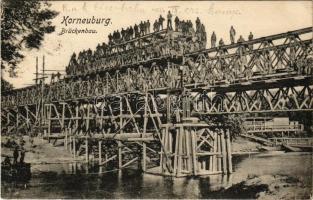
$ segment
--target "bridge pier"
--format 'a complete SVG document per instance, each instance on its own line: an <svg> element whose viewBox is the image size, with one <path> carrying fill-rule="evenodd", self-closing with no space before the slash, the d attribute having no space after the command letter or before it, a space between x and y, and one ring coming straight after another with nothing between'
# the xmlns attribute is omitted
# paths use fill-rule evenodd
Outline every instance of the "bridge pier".
<svg viewBox="0 0 313 200"><path fill-rule="evenodd" d="M197 176L213 174L227 174L232 173L231 144L229 134L229 130L218 127L214 127L213 129L206 124L199 123L195 124L189 122L185 122L180 124L174 124L175 128L168 131L164 128L162 137L162 141L164 145L164 149L161 150L160 173L163 175L179 177L184 176Z"/></svg>

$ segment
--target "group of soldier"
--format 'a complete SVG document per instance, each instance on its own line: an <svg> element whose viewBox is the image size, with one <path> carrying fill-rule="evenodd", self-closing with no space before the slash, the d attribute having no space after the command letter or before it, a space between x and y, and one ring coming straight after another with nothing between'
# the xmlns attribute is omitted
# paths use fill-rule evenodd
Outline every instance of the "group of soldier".
<svg viewBox="0 0 313 200"><path fill-rule="evenodd" d="M128 41L132 39L141 37L150 33L150 30L151 24L149 20L145 21L141 21L138 25L136 24L133 26L127 27L126 29L122 28L121 31L117 30L113 32L114 33L108 35L109 43L108 42L109 45L118 44L122 42ZM162 31L164 28L163 24L164 24L165 19L161 14L158 19L157 18L153 24L153 31L155 32ZM167 16L167 28L168 30L172 30L172 15L169 10Z"/></svg>
<svg viewBox="0 0 313 200"><path fill-rule="evenodd" d="M141 21L139 25L136 24L120 31L115 31L109 35L109 43L98 44L94 52L90 49L79 52L78 56L74 53L71 58L69 64L66 69L66 73L69 75L75 75L96 69L125 64L121 62L118 55L125 55L122 57L129 57L126 55L130 54L131 59L124 59L124 62L129 62L135 58L139 57L136 62L144 60L149 58L153 58L164 55L168 55L172 52L176 50L181 53L188 52L202 48L205 48L206 36L205 26L201 23L198 17L196 21L196 30L193 29L193 23L189 20L180 20L177 16L175 19L175 31L181 32L184 35L197 36L197 41L186 41L177 43L173 42L169 43L165 40L160 41L157 37L152 37L150 46L144 47L141 46L137 48L135 43L126 43L122 45L114 45L119 44L124 41L128 41L135 38L139 38L150 33L150 24L149 20L145 21ZM165 20L161 14L153 25L153 31L157 32L164 29L163 24ZM170 11L168 11L167 18L167 30L173 30L172 23L172 15Z"/></svg>
<svg viewBox="0 0 313 200"><path fill-rule="evenodd" d="M236 31L233 26L231 26L230 30L229 34L230 32L230 40L231 44L233 44L235 43ZM217 39L217 37L215 32L214 30L211 36L211 46L212 48L216 47ZM245 42L245 40L242 35L240 35L237 41L237 43L241 43ZM248 38L248 42L249 41L253 40L254 35L253 37L252 31L251 33L250 31ZM220 46L224 46L225 44L223 39L221 38L219 41L218 45ZM249 48L252 49L253 47L253 45L249 45Z"/></svg>

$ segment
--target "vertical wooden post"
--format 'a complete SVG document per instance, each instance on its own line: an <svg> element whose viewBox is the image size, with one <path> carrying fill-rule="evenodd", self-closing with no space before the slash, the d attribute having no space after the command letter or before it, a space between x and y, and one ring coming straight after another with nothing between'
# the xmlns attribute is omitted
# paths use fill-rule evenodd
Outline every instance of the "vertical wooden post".
<svg viewBox="0 0 313 200"><path fill-rule="evenodd" d="M65 118L64 120L65 116L65 103L62 103L62 116L61 123L62 121L61 128L63 131L65 127L64 123L65 125Z"/></svg>
<svg viewBox="0 0 313 200"><path fill-rule="evenodd" d="M192 173L192 158L191 160L192 156L190 150L192 148L191 143L192 139L191 141L191 135L190 130L185 129L187 130L183 131L185 132L186 143L186 147L187 161L187 166L189 173Z"/></svg>
<svg viewBox="0 0 313 200"><path fill-rule="evenodd" d="M89 155L88 142L88 136L86 136L85 141L85 147L86 154L85 157L86 155L85 159L86 157L86 162L89 162Z"/></svg>
<svg viewBox="0 0 313 200"><path fill-rule="evenodd" d="M218 160L218 169L217 169L220 173L222 166L221 168L222 161L222 157L221 159L222 154L220 153L222 153L221 144L221 136L220 132L217 133L218 135L217 134L218 138L218 151L219 155Z"/></svg>
<svg viewBox="0 0 313 200"><path fill-rule="evenodd" d="M213 153L217 153L217 146L218 142L217 144L218 139L217 134L216 132L213 132L214 139L213 152ZM212 171L215 172L217 171L217 159L216 161L217 157L216 159L217 156L215 155L213 155L212 162Z"/></svg>
<svg viewBox="0 0 313 200"><path fill-rule="evenodd" d="M98 154L99 154L98 156L99 160L98 158L99 162L99 167L101 165L102 161L102 142L100 139L99 142L98 141L99 145L98 149L99 147Z"/></svg>
<svg viewBox="0 0 313 200"><path fill-rule="evenodd" d="M183 135L184 127L182 126L180 126L180 128L178 132L178 137L175 137L179 140L177 141L178 143L178 151L174 152L177 154L178 163L177 161L177 176L180 176L182 171L182 162L183 146Z"/></svg>
<svg viewBox="0 0 313 200"><path fill-rule="evenodd" d="M208 159L209 167L209 171L212 172L213 170L213 155L212 155L210 156L209 157L209 161ZM213 147L210 148L210 152L214 153L214 138L213 139ZM210 131L211 134L211 130L207 130ZM214 132L213 135L214 136Z"/></svg>
<svg viewBox="0 0 313 200"><path fill-rule="evenodd" d="M89 134L89 132L90 128L89 130L90 118L90 105L88 102L87 106L86 121L86 130Z"/></svg>
<svg viewBox="0 0 313 200"><path fill-rule="evenodd" d="M222 147L221 145L222 149L222 168L223 174L227 174L227 162L226 151L226 147L225 134L224 130L222 130L221 139Z"/></svg>
<svg viewBox="0 0 313 200"><path fill-rule="evenodd" d="M226 134L226 138L227 150L228 166L228 173L232 173L233 172L232 165L232 151L231 147L230 134L229 129L227 129Z"/></svg>
<svg viewBox="0 0 313 200"><path fill-rule="evenodd" d="M197 145L196 138L196 134L195 130L191 130L191 148L192 152L193 164L193 174L196 175L197 175L198 168L198 164L196 152Z"/></svg>
<svg viewBox="0 0 313 200"><path fill-rule="evenodd" d="M65 135L64 142L65 148L67 151L68 147L68 130L66 127L65 131Z"/></svg>
<svg viewBox="0 0 313 200"><path fill-rule="evenodd" d="M47 104L49 105L48 110L48 136L50 140L51 130L51 117L52 119L51 114L51 104Z"/></svg>
<svg viewBox="0 0 313 200"><path fill-rule="evenodd" d="M179 131L180 130L176 129L175 144L174 159L174 166L173 173L176 174L177 174L178 161L178 157L179 141Z"/></svg>
<svg viewBox="0 0 313 200"><path fill-rule="evenodd" d="M218 133L216 132L212 133L214 134L214 141L213 152L216 153L218 152ZM218 170L217 167L217 155L215 154L212 159L213 159L212 162L212 171L215 172Z"/></svg>
<svg viewBox="0 0 313 200"><path fill-rule="evenodd" d="M148 97L148 93L146 93L145 98L144 116L143 132L143 136L145 136L146 132L147 124L148 120L147 111ZM142 144L142 158L141 167L144 172L146 171L146 144L144 141Z"/></svg>
<svg viewBox="0 0 313 200"><path fill-rule="evenodd" d="M74 159L76 159L76 138L73 136L72 140L73 138L73 151Z"/></svg>
<svg viewBox="0 0 313 200"><path fill-rule="evenodd" d="M103 120L104 110L101 104L101 112L100 123L100 127L102 134L104 132L103 127Z"/></svg>
<svg viewBox="0 0 313 200"><path fill-rule="evenodd" d="M117 141L118 147L118 168L121 169L122 167L122 145L121 141Z"/></svg>
<svg viewBox="0 0 313 200"><path fill-rule="evenodd" d="M27 106L25 106L26 110L26 118L27 126L27 130L28 132L28 128L30 125L29 115L29 111ZM30 138L31 137L30 133L31 135L30 131L28 134Z"/></svg>
<svg viewBox="0 0 313 200"><path fill-rule="evenodd" d="M70 134L69 140L70 148L69 148L71 155L73 151L72 147L73 148L72 140L72 136Z"/></svg>
<svg viewBox="0 0 313 200"><path fill-rule="evenodd" d="M142 148L142 169L145 173L146 169L146 143L144 142L141 144L143 145Z"/></svg>
<svg viewBox="0 0 313 200"><path fill-rule="evenodd" d="M164 146L165 149L168 146L166 145L167 141L167 134L168 130L167 127L162 129L161 130L162 134L163 132L162 136L161 141ZM161 148L160 163L160 173L164 173L164 168L165 170L164 163L164 158L166 158L166 156L164 156L165 150L164 152L163 148Z"/></svg>
<svg viewBox="0 0 313 200"><path fill-rule="evenodd" d="M75 123L76 129L76 131L79 135L78 131L79 123L79 106L78 102L76 102L75 113L75 117L76 125Z"/></svg>

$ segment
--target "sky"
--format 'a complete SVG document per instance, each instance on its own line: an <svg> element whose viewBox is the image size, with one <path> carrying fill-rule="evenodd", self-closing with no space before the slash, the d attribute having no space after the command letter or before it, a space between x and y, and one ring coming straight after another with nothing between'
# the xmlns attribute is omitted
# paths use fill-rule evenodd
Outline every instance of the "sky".
<svg viewBox="0 0 313 200"><path fill-rule="evenodd" d="M230 43L229 36L229 29L232 24L237 32L237 39L241 34L246 40L251 30L255 38L256 38L303 28L312 26L312 1L274 1L220 1L216 2L212 1L194 1L190 2L186 1L181 1L177 2L173 1L148 1L144 2L130 1L118 1L114 2L106 1L51 1L51 9L59 12L59 15L52 21L56 28L56 32L45 35L43 43L39 50L24 51L25 58L18 66L18 78L9 78L6 71L3 72L3 77L11 83L16 88L24 87L34 82L36 67L36 57L39 57L39 66L41 67L43 54L45 57L45 69L64 70L73 52L77 53L82 50L90 48L94 50L98 43L107 42L107 36L115 30L120 30L143 20L149 20L153 22L161 15L165 18L169 9L172 13L174 19L177 15L181 20L192 20L194 24L197 16L205 26L209 39L212 31L215 31L218 41L221 37L226 44ZM110 23L106 26L103 24L66 24L62 21L68 16L70 18L92 18L90 17L110 19ZM82 29L95 30L97 33L73 34L69 33L61 34L62 30L77 29Z"/></svg>

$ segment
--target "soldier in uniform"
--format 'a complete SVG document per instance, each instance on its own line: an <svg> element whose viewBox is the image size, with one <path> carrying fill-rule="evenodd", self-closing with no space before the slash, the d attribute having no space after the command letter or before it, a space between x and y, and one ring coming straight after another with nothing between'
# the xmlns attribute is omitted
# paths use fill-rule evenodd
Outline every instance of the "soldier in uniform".
<svg viewBox="0 0 313 200"><path fill-rule="evenodd" d="M201 27L201 23L199 17L197 17L196 22L196 32L200 32Z"/></svg>
<svg viewBox="0 0 313 200"><path fill-rule="evenodd" d="M150 32L150 22L151 21L147 20L146 25L146 31L147 29L146 33L149 34Z"/></svg>
<svg viewBox="0 0 313 200"><path fill-rule="evenodd" d="M223 39L221 38L219 42L219 46L224 46L225 45Z"/></svg>
<svg viewBox="0 0 313 200"><path fill-rule="evenodd" d="M129 39L133 39L134 30L133 29L131 25L129 28L128 36L129 34Z"/></svg>
<svg viewBox="0 0 313 200"><path fill-rule="evenodd" d="M117 41L115 42L119 43L121 38L120 32L117 30L116 33L116 39Z"/></svg>
<svg viewBox="0 0 313 200"><path fill-rule="evenodd" d="M139 28L137 24L135 24L134 27L135 38L139 37L140 33L139 35Z"/></svg>
<svg viewBox="0 0 313 200"><path fill-rule="evenodd" d="M178 31L179 26L179 22L180 22L178 17L176 15L175 22L175 31Z"/></svg>
<svg viewBox="0 0 313 200"><path fill-rule="evenodd" d="M73 55L72 54L70 61L68 69L69 67L69 69L67 73L70 75L73 75L75 73L74 70L77 65L76 56L76 55L74 52Z"/></svg>
<svg viewBox="0 0 313 200"><path fill-rule="evenodd" d="M237 43L242 43L246 41L244 39L241 34L239 38L237 41Z"/></svg>
<svg viewBox="0 0 313 200"><path fill-rule="evenodd" d="M251 41L253 40L253 35L251 31L248 37L248 40ZM249 44L249 49L252 50L253 50L253 44Z"/></svg>
<svg viewBox="0 0 313 200"><path fill-rule="evenodd" d="M113 37L111 33L108 35L109 42L107 43L110 45L111 45L113 40Z"/></svg>
<svg viewBox="0 0 313 200"><path fill-rule="evenodd" d="M123 27L121 31L121 36L122 38L121 39L125 41L126 39L125 35L126 37L126 32Z"/></svg>
<svg viewBox="0 0 313 200"><path fill-rule="evenodd" d="M144 32L143 30L145 36L147 33L147 22L145 21L143 22L143 26Z"/></svg>
<svg viewBox="0 0 313 200"><path fill-rule="evenodd" d="M168 11L167 18L167 29L172 30L173 29L172 26L172 15L170 11Z"/></svg>
<svg viewBox="0 0 313 200"><path fill-rule="evenodd" d="M144 33L145 29L145 26L143 22L141 21L139 25L140 32L140 36L142 36L146 33Z"/></svg>
<svg viewBox="0 0 313 200"><path fill-rule="evenodd" d="M163 23L165 19L160 15L159 20L158 19L159 25L158 23L159 27L159 30L163 30Z"/></svg>
<svg viewBox="0 0 313 200"><path fill-rule="evenodd" d="M236 32L234 28L233 27L232 25L230 31L230 36L231 44L234 44L235 42L235 38Z"/></svg>
<svg viewBox="0 0 313 200"><path fill-rule="evenodd" d="M216 47L216 41L217 41L215 32L213 30L213 32L211 36L211 46L212 48Z"/></svg>
<svg viewBox="0 0 313 200"><path fill-rule="evenodd" d="M159 24L157 20L156 19L153 25L153 30L154 32L158 32L159 30Z"/></svg>

